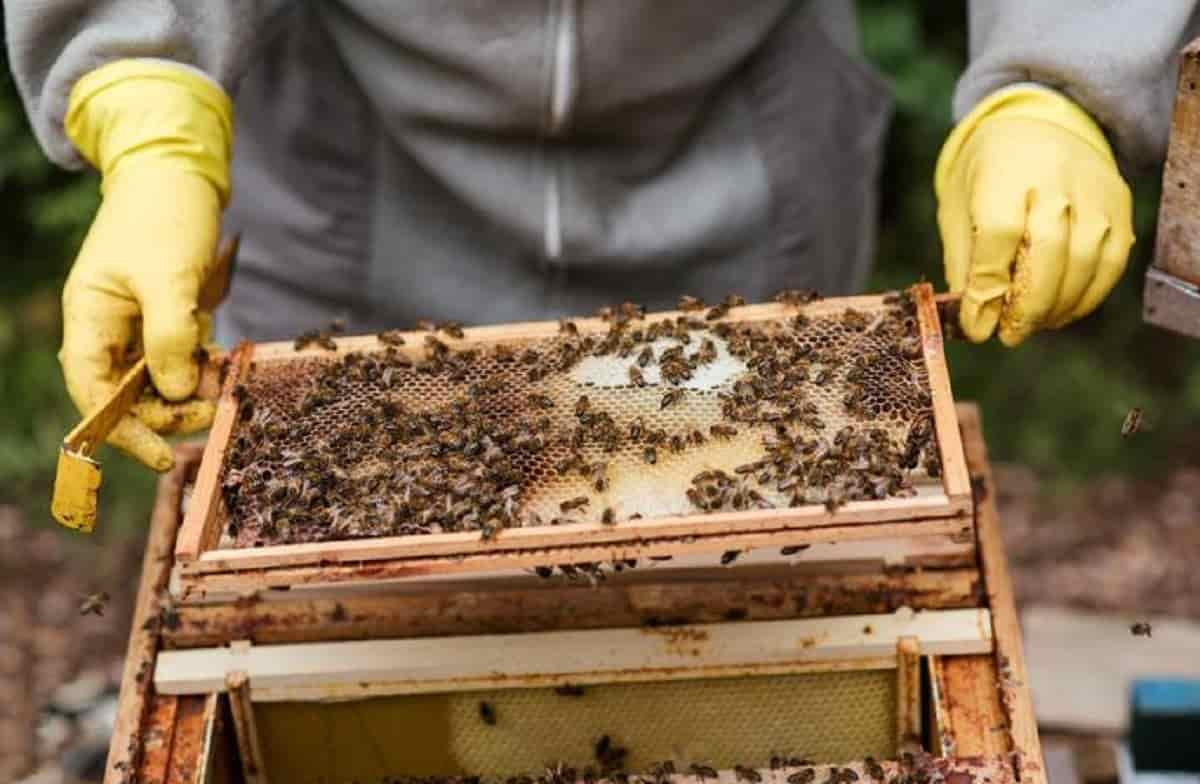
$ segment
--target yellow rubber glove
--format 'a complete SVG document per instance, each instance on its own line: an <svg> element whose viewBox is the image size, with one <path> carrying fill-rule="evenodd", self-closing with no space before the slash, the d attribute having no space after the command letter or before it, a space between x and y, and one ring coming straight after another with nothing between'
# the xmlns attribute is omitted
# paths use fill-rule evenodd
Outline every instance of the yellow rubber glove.
<svg viewBox="0 0 1200 784"><path fill-rule="evenodd" d="M950 289L963 294L959 321L969 340L984 342L997 330L1002 343L1014 347L1039 329L1060 327L1092 312L1107 296L1123 272L1133 240L1131 194L1116 165L1115 158L1100 128L1079 106L1050 89L1018 86L998 91L984 100L953 129L940 154L935 175L939 227L943 243L945 272Z"/></svg>
<svg viewBox="0 0 1200 784"><path fill-rule="evenodd" d="M82 77L71 93L65 129L81 154L101 172L103 199L63 290L64 333L60 359L69 395L84 414L104 401L126 370L144 350L153 384L166 401L142 402L112 430L108 442L155 470L164 471L173 465L172 450L157 433L186 433L209 426L214 408L208 401L190 400L200 379L196 350L206 338L208 318L197 309L199 292L214 265L221 211L229 195L229 162L232 139L232 107L228 96L214 83L189 69L155 61L126 60L108 64Z"/></svg>

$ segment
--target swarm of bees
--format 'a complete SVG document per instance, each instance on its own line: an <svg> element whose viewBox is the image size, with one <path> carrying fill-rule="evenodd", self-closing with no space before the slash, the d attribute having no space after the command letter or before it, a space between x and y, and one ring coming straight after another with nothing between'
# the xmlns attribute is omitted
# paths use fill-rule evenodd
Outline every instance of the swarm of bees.
<svg viewBox="0 0 1200 784"><path fill-rule="evenodd" d="M421 322L422 336L381 331L377 350L306 359L306 376L273 381L254 370L234 390L239 413L220 487L229 513L227 533L242 546L390 535L475 531L484 540L497 539L511 527L580 523L620 525L641 516L609 497L614 465L665 465L681 453L750 437L760 446L757 460L705 470L679 491L688 505L702 513L818 504L833 513L849 502L913 495L914 471L936 478L941 472L915 305L907 291L889 296L883 309L805 312L802 307L820 298L815 292L788 290L775 299L794 311L771 321L737 321L743 298L733 294L712 305L683 296L677 314L647 318L644 308L629 302L597 313L607 327L562 320L554 337L484 348L454 343L465 335L457 322ZM658 404L610 411L612 394L579 387L572 399L552 384L590 356L621 362L627 390L653 395ZM691 391L696 373L727 355L746 369L711 391ZM595 583L633 563L547 566L548 574ZM548 480L577 489L533 510L529 498ZM704 400L715 400L719 419L685 421ZM297 345L333 343L332 328L298 336ZM415 388L438 390L429 402L411 393Z"/></svg>

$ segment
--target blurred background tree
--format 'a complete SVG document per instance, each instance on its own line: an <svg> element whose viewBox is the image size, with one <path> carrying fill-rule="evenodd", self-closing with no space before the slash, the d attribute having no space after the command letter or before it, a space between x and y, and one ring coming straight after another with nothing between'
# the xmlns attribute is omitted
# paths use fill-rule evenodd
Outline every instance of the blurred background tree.
<svg viewBox="0 0 1200 784"><path fill-rule="evenodd" d="M1152 250L1159 171L1134 178L1138 243L1127 275L1102 310L1062 333L1041 335L1014 352L995 345L950 347L955 395L982 403L989 446L995 459L1026 463L1044 477L1071 483L1102 473L1135 473L1155 470L1167 462L1185 458L1200 418L1200 345L1142 325L1140 315L1141 276ZM0 265L0 408L5 423L0 431L0 502L20 505L34 524L50 524L47 508L58 441L78 418L64 390L55 355L60 337L59 292L67 270L98 201L96 177L59 171L46 161L32 137L5 62L0 60ZM966 59L966 21L962 3L924 3L913 0L859 0L866 55L893 84L897 102L882 183L883 206L875 289L897 287L922 276L942 286L940 252L930 178L938 149L951 124L950 101L956 79ZM104 453L106 481L102 494L103 530L117 536L144 528L154 478L110 450ZM1150 431L1124 442L1119 433L1122 418L1130 406L1143 406Z"/></svg>

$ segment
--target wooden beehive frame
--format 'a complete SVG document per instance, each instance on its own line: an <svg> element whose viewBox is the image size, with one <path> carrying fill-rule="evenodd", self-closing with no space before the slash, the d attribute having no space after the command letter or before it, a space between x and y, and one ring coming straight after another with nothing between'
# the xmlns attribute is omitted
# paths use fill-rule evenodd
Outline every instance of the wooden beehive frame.
<svg viewBox="0 0 1200 784"><path fill-rule="evenodd" d="M596 523L506 529L490 542L471 532L429 534L233 549L217 549L224 518L219 481L238 412L232 391L254 363L264 364L332 354L322 349L295 350L291 343L244 345L233 354L211 434L201 462L193 496L175 548L177 593L235 592L296 583L318 583L493 571L498 568L530 568L538 565L633 558L661 553L746 549L769 541L780 546L856 540L897 540L925 536L959 536L970 527L970 484L955 416L936 305L931 287L924 283L914 288L925 365L930 383L934 427L941 455L941 492L909 498L851 502L831 512L818 506L653 518L607 526ZM452 347L458 349L535 341L558 335L558 323L542 322L466 329ZM849 307L868 310L883 305L879 296L827 300L802 307L808 315L838 313ZM785 318L798 311L794 306L767 304L737 308L732 317L742 323ZM338 339L337 353L378 351L383 347L375 336ZM580 333L604 333L609 324L596 318L576 321ZM419 347L423 333L410 333L408 345ZM650 319L674 317L676 313L651 314Z"/></svg>

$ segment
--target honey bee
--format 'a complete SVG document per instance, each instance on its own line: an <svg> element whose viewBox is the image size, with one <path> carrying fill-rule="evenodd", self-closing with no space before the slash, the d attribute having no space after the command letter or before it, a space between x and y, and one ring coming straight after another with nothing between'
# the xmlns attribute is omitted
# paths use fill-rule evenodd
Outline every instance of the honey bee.
<svg viewBox="0 0 1200 784"><path fill-rule="evenodd" d="M802 545L798 545L786 546L781 549L780 554L785 557L795 555L809 548L812 545L804 544Z"/></svg>
<svg viewBox="0 0 1200 784"><path fill-rule="evenodd" d="M105 591L101 591L83 596L78 609L80 615L83 616L91 614L98 616L103 616L105 607L110 599L110 594Z"/></svg>
<svg viewBox="0 0 1200 784"><path fill-rule="evenodd" d="M718 776L717 771L711 767L697 764L693 764L689 766L689 773L702 781L708 778L716 779Z"/></svg>
<svg viewBox="0 0 1200 784"><path fill-rule="evenodd" d="M759 784L762 780L761 774L755 769L740 765L735 765L734 769L737 780L748 782L751 784Z"/></svg>
<svg viewBox="0 0 1200 784"><path fill-rule="evenodd" d="M527 398L529 403L534 407L546 409L553 408L555 404L551 398L544 394L538 393L530 393Z"/></svg>
<svg viewBox="0 0 1200 784"><path fill-rule="evenodd" d="M583 417L589 411L591 406L590 399L585 395L581 395L576 402L574 410L577 417Z"/></svg>
<svg viewBox="0 0 1200 784"><path fill-rule="evenodd" d="M717 423L709 427L710 435L716 438L732 438L738 434L738 430L731 426Z"/></svg>
<svg viewBox="0 0 1200 784"><path fill-rule="evenodd" d="M677 306L679 310L687 312L701 310L705 308L705 303L699 298L687 295L682 295L679 299Z"/></svg>
<svg viewBox="0 0 1200 784"><path fill-rule="evenodd" d="M647 446L643 451L643 458L646 463L653 465L657 463L657 452L654 446Z"/></svg>
<svg viewBox="0 0 1200 784"><path fill-rule="evenodd" d="M590 503L590 499L586 496L579 496L560 503L560 511L564 513L568 513L586 506Z"/></svg>
<svg viewBox="0 0 1200 784"><path fill-rule="evenodd" d="M683 389L678 388L674 388L667 391L662 398L660 404L660 410L665 409L681 400L684 393Z"/></svg>
<svg viewBox="0 0 1200 784"><path fill-rule="evenodd" d="M727 308L739 307L745 305L745 301L743 297L737 294L729 294L721 301L721 305Z"/></svg>
<svg viewBox="0 0 1200 784"><path fill-rule="evenodd" d="M1134 407L1129 410L1124 419L1121 429L1121 436L1126 439L1140 431L1143 414L1142 409L1138 407Z"/></svg>
<svg viewBox="0 0 1200 784"><path fill-rule="evenodd" d="M582 697L585 692L583 687L571 684L562 684L561 686L555 687L554 692L556 695L566 697Z"/></svg>
<svg viewBox="0 0 1200 784"><path fill-rule="evenodd" d="M572 336L579 336L579 331L577 325L572 321L565 319L559 319L559 332Z"/></svg>
<svg viewBox="0 0 1200 784"><path fill-rule="evenodd" d="M399 330L392 329L382 331L377 334L377 340L381 343L392 346L400 346L405 344L405 339Z"/></svg>
<svg viewBox="0 0 1200 784"><path fill-rule="evenodd" d="M732 564L740 556L741 552L737 550L731 550L723 553L720 559L720 564L724 566Z"/></svg>
<svg viewBox="0 0 1200 784"><path fill-rule="evenodd" d="M866 757L864 767L868 775L874 780L879 781L883 781L885 777L885 773L883 767L875 760L871 757Z"/></svg>
<svg viewBox="0 0 1200 784"><path fill-rule="evenodd" d="M415 327L417 331L434 332L437 330L437 325L434 321L427 319L420 319L415 322Z"/></svg>
<svg viewBox="0 0 1200 784"><path fill-rule="evenodd" d="M640 440L644 431L644 421L642 417L638 416L630 423L629 430L629 436L631 440L636 441Z"/></svg>
<svg viewBox="0 0 1200 784"><path fill-rule="evenodd" d="M1150 623L1142 621L1133 623L1130 627L1130 631L1133 636L1143 636L1148 638L1152 638L1152 627Z"/></svg>
<svg viewBox="0 0 1200 784"><path fill-rule="evenodd" d="M615 524L615 512L610 506L603 511L601 518L601 522L606 525L611 525Z"/></svg>
<svg viewBox="0 0 1200 784"><path fill-rule="evenodd" d="M653 350L650 346L646 346L639 354L636 361L639 367L646 367L654 358L654 354Z"/></svg>
<svg viewBox="0 0 1200 784"><path fill-rule="evenodd" d="M453 338L458 339L462 339L464 336L464 332L460 323L456 321L446 321L439 325L438 329Z"/></svg>
<svg viewBox="0 0 1200 784"><path fill-rule="evenodd" d="M792 774L787 777L787 784L812 784L816 775L814 768L805 768Z"/></svg>
<svg viewBox="0 0 1200 784"><path fill-rule="evenodd" d="M497 723L497 715L494 707L489 703L485 701L480 701L478 708L480 717L484 724L494 727Z"/></svg>
<svg viewBox="0 0 1200 784"><path fill-rule="evenodd" d="M774 301L778 303L796 306L807 304L821 299L820 293L814 289L786 289L778 292L774 297Z"/></svg>
<svg viewBox="0 0 1200 784"><path fill-rule="evenodd" d="M723 303L709 309L705 315L705 321L715 321L720 319L727 315L730 308Z"/></svg>
<svg viewBox="0 0 1200 784"><path fill-rule="evenodd" d="M628 369L628 374L632 384L637 387L644 387L646 384L644 377L640 369L636 366L630 366Z"/></svg>

